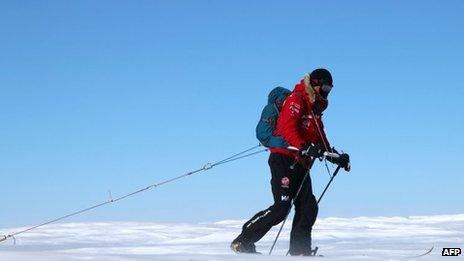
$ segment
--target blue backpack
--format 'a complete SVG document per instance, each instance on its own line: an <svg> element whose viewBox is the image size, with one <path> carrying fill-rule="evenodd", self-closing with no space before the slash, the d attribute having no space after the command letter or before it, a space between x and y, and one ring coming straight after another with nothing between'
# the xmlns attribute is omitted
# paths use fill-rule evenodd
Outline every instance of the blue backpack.
<svg viewBox="0 0 464 261"><path fill-rule="evenodd" d="M285 148L289 146L283 138L279 136L274 136L273 134L278 117L284 101L291 92L291 91L285 88L279 86L275 88L269 93L268 98L268 104L263 108L260 119L256 127L256 136L262 145L266 147L281 148Z"/></svg>

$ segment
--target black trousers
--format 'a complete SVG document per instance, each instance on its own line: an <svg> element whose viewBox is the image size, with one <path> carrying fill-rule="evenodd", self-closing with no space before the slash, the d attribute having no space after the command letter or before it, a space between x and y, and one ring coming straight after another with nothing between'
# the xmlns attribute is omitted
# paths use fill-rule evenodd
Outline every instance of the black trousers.
<svg viewBox="0 0 464 261"><path fill-rule="evenodd" d="M317 202L313 193L309 174L303 184L302 183L303 179L308 170L300 164L296 164L292 170L290 167L295 161L291 158L281 154L271 153L269 159L269 164L272 176L271 183L274 200L274 204L266 209L259 212L243 225L242 232L237 239L245 243L254 243L261 239L273 226L278 224L284 220L291 206L291 201L295 196L301 184L302 186L300 193L294 202L295 210L290 238L290 254L295 255L310 254L311 248L311 235L312 227L316 220L318 209Z"/></svg>

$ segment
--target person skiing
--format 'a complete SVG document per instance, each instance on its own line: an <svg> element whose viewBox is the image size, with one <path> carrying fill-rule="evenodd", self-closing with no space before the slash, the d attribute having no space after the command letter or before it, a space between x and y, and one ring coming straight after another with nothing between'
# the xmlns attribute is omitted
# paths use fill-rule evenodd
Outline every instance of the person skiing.
<svg viewBox="0 0 464 261"><path fill-rule="evenodd" d="M290 237L289 255L311 255L311 231L316 219L318 211L317 201L313 193L310 176L302 185L303 179L310 167L308 156L303 155L303 151L309 150L318 153L311 155L318 157L322 155L321 151L337 152L332 148L325 134L322 119L322 113L328 106L328 95L333 86L333 80L329 70L320 68L315 70L308 74L297 84L292 92L288 95L283 103L273 132L274 136L283 138L284 142L278 144L287 144L292 147L277 147L269 146L271 151L268 162L272 174L271 182L274 204L256 214L243 225L241 234L231 242L231 249L236 252L243 253L257 253L255 245L271 228L284 220L291 207L292 198L295 206L295 210ZM349 154L341 154L339 158L326 158L330 161L350 171ZM300 186L302 186L297 198L294 198Z"/></svg>

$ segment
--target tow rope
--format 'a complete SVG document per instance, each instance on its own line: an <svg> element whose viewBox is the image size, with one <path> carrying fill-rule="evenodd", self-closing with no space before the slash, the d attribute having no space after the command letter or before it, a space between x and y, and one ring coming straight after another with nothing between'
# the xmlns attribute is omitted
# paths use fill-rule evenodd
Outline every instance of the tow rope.
<svg viewBox="0 0 464 261"><path fill-rule="evenodd" d="M78 215L103 206L109 204L119 201L137 194L157 187L177 180L197 173L206 171L212 169L213 167L231 162L258 154L268 150L267 148L262 150L254 151L263 145L259 144L248 149L242 151L224 159L213 163L206 163L203 167L164 181L150 185L129 193L114 199L110 198L109 200L103 202L74 212L45 222L28 228L23 230L19 231L6 235L0 236L0 243L5 241L10 238L14 240L14 245L16 242L15 236L19 235L49 224L57 222L70 217Z"/></svg>

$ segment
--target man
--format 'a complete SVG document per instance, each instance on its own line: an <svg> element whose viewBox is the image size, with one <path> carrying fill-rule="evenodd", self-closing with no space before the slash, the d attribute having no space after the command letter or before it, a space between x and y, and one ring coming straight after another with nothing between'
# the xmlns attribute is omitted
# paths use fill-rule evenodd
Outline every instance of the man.
<svg viewBox="0 0 464 261"><path fill-rule="evenodd" d="M263 237L273 226L278 224L285 219L290 208L292 199L294 199L295 211L290 238L290 247L289 254L294 255L311 255L311 230L316 220L318 209L317 202L312 190L311 181L309 175L305 182L302 182L305 175L309 170L309 158L301 153L310 147L313 151L324 151L337 152L330 148L330 144L325 134L323 124L321 119L322 113L328 106L327 97L333 86L332 76L327 69L315 69L311 74L307 74L284 101L274 131L274 135L282 137L291 147L270 147L271 154L268 161L272 176L271 181L274 204L268 208L259 212L243 225L242 232L231 244L232 251L248 253L256 253L255 243ZM349 157L346 153L338 159L328 159L349 171ZM300 193L294 198L300 186Z"/></svg>

